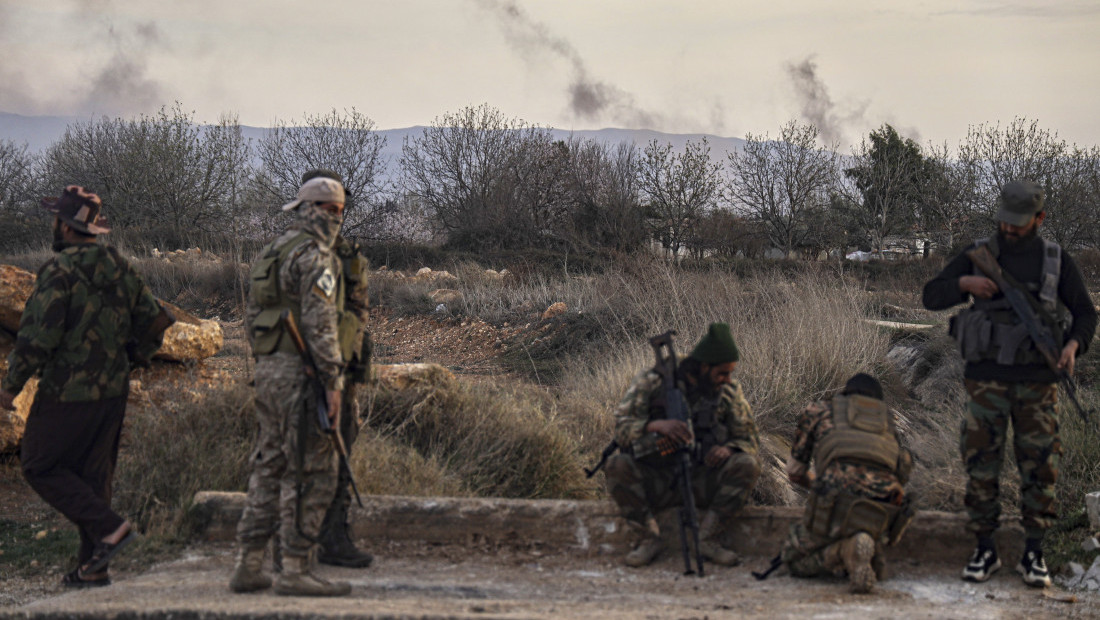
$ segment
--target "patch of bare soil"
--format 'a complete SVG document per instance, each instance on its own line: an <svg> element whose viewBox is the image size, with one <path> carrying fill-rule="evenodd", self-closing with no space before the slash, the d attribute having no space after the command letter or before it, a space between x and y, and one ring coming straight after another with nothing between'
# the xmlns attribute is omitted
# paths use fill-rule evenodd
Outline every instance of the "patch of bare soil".
<svg viewBox="0 0 1100 620"><path fill-rule="evenodd" d="M267 591L248 595L229 595L225 587L232 568L232 548L224 546L197 548L183 558L117 580L113 587L44 599L0 614L4 617L120 617L287 618L348 617L377 618L791 618L1019 618L1042 617L1091 618L1100 614L1100 597L1087 595L1068 602L1052 599L1039 590L1026 587L1011 570L1004 570L984 585L961 582L954 567L909 564L897 567L898 575L880 584L872 595L851 595L841 579L805 580L779 575L761 583L752 578L747 567L710 567L706 577L683 576L677 558L669 552L654 565L643 569L625 569L613 555L591 558L504 549L489 553L463 547L399 545L373 549L377 563L367 570L320 567L317 571L326 578L348 581L354 587L349 597L328 599L284 598Z"/></svg>
<svg viewBox="0 0 1100 620"><path fill-rule="evenodd" d="M524 330L523 326L495 326L475 318L400 317L391 319L383 313L373 313L368 327L374 342L374 362L382 364L432 362L445 366L457 373L467 375L484 375L502 372L497 359L506 349L508 340Z"/></svg>

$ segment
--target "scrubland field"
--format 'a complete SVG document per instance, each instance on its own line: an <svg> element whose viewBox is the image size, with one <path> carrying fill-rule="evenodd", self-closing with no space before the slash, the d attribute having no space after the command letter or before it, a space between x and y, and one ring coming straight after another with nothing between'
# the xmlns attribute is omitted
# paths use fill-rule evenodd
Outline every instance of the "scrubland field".
<svg viewBox="0 0 1100 620"><path fill-rule="evenodd" d="M922 508L961 511L964 481L957 445L963 403L962 365L943 327L949 313L929 313L920 307L920 288L942 265L942 258L893 263L747 261L670 264L659 258L570 262L560 257L515 255L488 258L438 252L370 249L375 271L371 283L376 364L435 362L451 370L458 379L395 392L373 386L361 394L362 431L350 460L363 493L596 499L603 497L602 476L586 480L581 467L592 464L610 438L613 408L633 375L653 363L646 338L671 328L679 331L678 350L687 353L711 321L729 321L743 357L736 373L755 412L764 443L765 471L755 497L757 504L800 504L800 495L787 484L782 471L797 414L810 401L830 396L856 371L879 376L918 465L912 483ZM115 488L117 504L149 533L142 544L154 553L186 541L194 527L189 505L198 490L244 490L252 432L249 352L240 322L249 248L216 253L220 258L171 263L132 252L157 295L205 317L218 316L226 332L227 345L219 355L191 368L162 364L134 375L146 385L143 397L131 405ZM1050 558L1055 565L1074 557L1087 528L1082 495L1100 488L1100 434L1064 408L1062 418L1065 453L1059 485L1063 517ZM1080 398L1088 408L1098 403L1094 351L1079 361ZM1018 495L1014 466L1009 455L1004 496L1006 514L1015 514ZM405 276L424 266L454 275L448 284ZM1 259L33 270L48 254L44 251ZM462 296L441 308L428 295L445 285ZM874 325L871 319L934 325L930 330L895 329ZM9 456L2 477L11 484L18 480L18 460ZM1093 292L1098 281L1092 260L1080 260ZM542 312L557 301L565 304L565 313L544 320ZM503 278L485 269L509 269Z"/></svg>

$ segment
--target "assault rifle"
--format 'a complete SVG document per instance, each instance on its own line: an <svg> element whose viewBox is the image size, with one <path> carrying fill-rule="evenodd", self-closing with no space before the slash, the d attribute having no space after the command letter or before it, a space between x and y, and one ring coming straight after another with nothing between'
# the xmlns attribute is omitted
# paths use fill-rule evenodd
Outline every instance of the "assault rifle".
<svg viewBox="0 0 1100 620"><path fill-rule="evenodd" d="M696 574L692 567L688 538L688 533L690 529L696 555L697 575L704 577L704 563L699 544L699 521L692 488L692 470L697 445L693 442L687 445L669 446L669 453L675 451L677 474L677 483L680 488L683 504L679 511L679 518L681 549L685 566L685 575ZM689 409L677 384L677 361L672 338L677 333L671 330L648 339L656 357L656 368L662 379L662 389L664 393L666 419L678 420L690 425ZM659 445L669 445L659 441Z"/></svg>
<svg viewBox="0 0 1100 620"><path fill-rule="evenodd" d="M358 507L364 507L349 465L347 452L342 435L338 429L333 427L329 415L326 389L322 383L314 360L304 341L293 316L287 308L281 312L280 318L303 361L303 370L310 380L310 384L316 401L316 420L322 432L329 435L339 456L340 467L346 470Z"/></svg>
<svg viewBox="0 0 1100 620"><path fill-rule="evenodd" d="M1041 326L1039 311L1045 313L1030 294L1009 274L1003 271L986 244L966 252L974 265L994 281L1026 328L1029 335L1051 370L1057 374L1059 382L1075 407L1077 412L1086 423L1090 422L1089 411L1083 408L1076 395L1076 383L1066 370L1058 368L1058 363L1061 352L1052 335Z"/></svg>

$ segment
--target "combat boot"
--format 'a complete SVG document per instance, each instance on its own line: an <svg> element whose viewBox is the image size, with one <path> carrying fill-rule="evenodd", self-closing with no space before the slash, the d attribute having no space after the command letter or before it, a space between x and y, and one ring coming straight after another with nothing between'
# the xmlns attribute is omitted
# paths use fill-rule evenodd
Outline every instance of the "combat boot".
<svg viewBox="0 0 1100 620"><path fill-rule="evenodd" d="M741 558L737 553L722 546L717 538L721 528L718 514L712 511L706 511L699 528L699 551L704 558L712 563L724 566L735 566L741 564Z"/></svg>
<svg viewBox="0 0 1100 620"><path fill-rule="evenodd" d="M370 566L373 560L373 556L356 548L349 535L349 530L345 511L344 518L337 518L326 524L328 527L322 539L318 559L320 563L330 565L354 568L366 568Z"/></svg>
<svg viewBox="0 0 1100 620"><path fill-rule="evenodd" d="M351 590L350 584L345 582L328 582L310 572L310 562L308 557L292 557L283 555L283 571L279 574L274 583L275 594L295 596L341 596L349 594Z"/></svg>
<svg viewBox="0 0 1100 620"><path fill-rule="evenodd" d="M875 572L871 564L875 551L875 542L867 532L860 532L842 541L840 548L840 554L849 578L849 592L861 594L871 592L876 582Z"/></svg>
<svg viewBox="0 0 1100 620"><path fill-rule="evenodd" d="M635 568L648 565L659 555L663 548L663 542L660 536L659 527L655 519L651 516L644 525L631 521L627 522L630 527L634 531L639 539L633 550L626 555L624 560L626 565Z"/></svg>
<svg viewBox="0 0 1100 620"><path fill-rule="evenodd" d="M272 580L261 572L264 556L264 547L258 548L241 548L234 571L229 584L231 591L238 593L244 593L267 589L272 586Z"/></svg>

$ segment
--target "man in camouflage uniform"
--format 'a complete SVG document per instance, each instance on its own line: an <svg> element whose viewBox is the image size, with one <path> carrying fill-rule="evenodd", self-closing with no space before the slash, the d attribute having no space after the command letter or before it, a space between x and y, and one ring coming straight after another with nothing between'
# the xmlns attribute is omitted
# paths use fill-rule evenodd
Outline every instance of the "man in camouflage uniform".
<svg viewBox="0 0 1100 620"><path fill-rule="evenodd" d="M717 564L731 566L741 562L736 553L723 547L718 539L723 529L748 501L760 472L758 457L759 440L752 412L738 381L731 376L740 357L727 324L714 322L689 356L678 363L678 383L690 409L691 424L665 418L661 377L656 369L645 370L635 378L617 408L615 438L622 451L608 459L605 471L609 494L638 539L635 548L624 558L627 566L638 567L651 563L661 551L662 544L656 516L661 510L681 504L674 461L658 454L658 446L683 446L695 442L703 446L700 462L695 463L692 472L692 485L697 505L706 510L700 522L700 551L702 556Z"/></svg>
<svg viewBox="0 0 1100 620"><path fill-rule="evenodd" d="M843 391L828 402L816 402L806 407L800 415L787 469L790 482L812 490L803 521L792 524L788 538L780 557L796 577L848 574L851 593L868 593L885 572L884 546L897 542L913 514L911 502L904 489L912 469L912 456L900 443L891 413L884 403L881 385L871 376L861 373L850 378ZM816 469L809 469L812 460Z"/></svg>
<svg viewBox="0 0 1100 620"><path fill-rule="evenodd" d="M53 230L57 255L40 268L33 290L25 306L15 347L9 357L9 370L1 385L0 407L10 408L14 397L34 375L40 378L22 440L21 465L27 482L43 499L76 525L81 539L77 568L64 576L63 584L74 587L108 586L108 560L135 537L131 523L110 509L111 487L129 387L129 373L134 364L145 365L161 344L162 333L172 321L137 273L113 247L98 244L96 235L110 232L100 212L100 197L78 186L68 186L61 197L43 199L42 206L56 215Z"/></svg>
<svg viewBox="0 0 1100 620"><path fill-rule="evenodd" d="M372 341L366 327L369 316L368 276L369 265L356 243L338 234L333 250L341 262L344 294L344 312L341 317L340 332L342 355L346 363L345 381L339 430L349 454L359 433L360 391L369 382ZM350 537L348 518L351 499L351 470L340 466L335 496L325 515L321 530L321 546L318 556L320 563L355 568L367 568L372 562L373 556L356 548ZM303 184L314 178L323 177L343 183L342 176L332 170L316 169L305 173L302 178ZM350 201L352 197L345 187L346 200Z"/></svg>
<svg viewBox="0 0 1100 620"><path fill-rule="evenodd" d="M320 177L301 185L297 199L283 206L283 211L295 211L298 218L288 231L264 248L252 269L250 297L247 311L248 333L255 357L256 409L259 425L246 506L238 526L239 557L229 588L238 593L270 588L272 581L261 572L266 543L279 530L282 569L274 583L275 593L289 595L335 596L350 593L350 584L326 582L312 572L312 553L319 536L322 518L334 495L337 478L337 455L329 436L324 434L315 418L317 407L302 360L281 317L285 309L295 320L324 385L330 423L338 428L344 366L339 344L339 317L342 305L341 266L332 248L342 222L345 195L340 182Z"/></svg>
<svg viewBox="0 0 1100 620"><path fill-rule="evenodd" d="M1000 520L999 480L1010 419L1014 432L1014 448L1021 481L1021 514L1026 536L1026 550L1017 568L1028 585L1042 587L1052 583L1041 553L1044 534L1057 517L1055 487L1062 448L1060 440L1057 400L1058 371L1072 374L1076 357L1086 351L1095 333L1097 314L1077 266L1067 252L1036 234L1045 217L1043 189L1031 181L1012 181L1001 191L997 234L966 249L987 246L1008 278L1014 279L1042 318L1042 328L1062 347L1056 373L1047 364L995 282L979 271L964 251L923 288L923 304L930 310L944 309L973 300L973 304L952 318L952 330L966 363L964 377L970 399L961 430L961 450L968 477L965 501L969 516L968 530L977 536L977 546L961 576L968 581L986 581L1001 565L992 539Z"/></svg>

